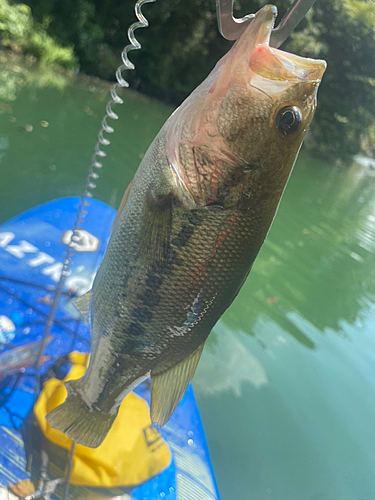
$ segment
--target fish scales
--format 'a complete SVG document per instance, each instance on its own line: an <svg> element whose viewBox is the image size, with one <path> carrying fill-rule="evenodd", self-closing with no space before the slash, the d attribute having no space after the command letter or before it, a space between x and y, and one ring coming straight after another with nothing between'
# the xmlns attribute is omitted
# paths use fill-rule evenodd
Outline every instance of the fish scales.
<svg viewBox="0 0 375 500"><path fill-rule="evenodd" d="M238 288L243 276L243 268L247 269L253 257L235 242L232 244L229 234L220 241L220 235L230 227L232 239L243 238L246 232L251 234L247 218L237 217L238 222L231 225L231 220L238 211L224 211L218 207L208 210L194 211L186 215L182 210L176 210L172 224L170 250L170 254L165 262L145 270L140 266L126 264L126 269L133 269L134 277L126 276L127 286L120 285L123 294L129 298L124 307L124 301L116 299L117 290L106 289L106 283L112 283L112 273L117 274L121 264L118 259L108 259L108 268L103 265L98 274L97 280L103 280L103 290L98 298L100 302L103 293L109 297L109 301L113 306L113 311L109 310L107 305L101 316L93 320L98 323L94 331L111 331L113 336L114 354L117 357L121 355L128 356L130 344L148 345L145 362L149 370L158 364L158 359L154 357L154 351L160 353L163 348L166 356L173 352L179 352L186 349L186 344L198 347L205 339L211 327L217 320L218 312L223 310L223 304L232 301L227 289L218 291L217 281L233 280L234 293ZM179 335L176 326L184 324L188 312L187 305L191 305L203 289L201 309L203 310L210 304L209 310L203 315L191 330L190 335ZM114 234L114 256L119 255L117 244L121 249L123 254L131 254L132 250L128 241L122 241L121 231L119 235ZM108 385L112 391L121 390L121 386L116 388L117 373ZM145 372L141 361L137 360L136 367L140 374ZM93 308L100 310L100 304L96 305L94 292L93 299ZM246 253L246 261L241 254ZM134 283L134 293L130 282ZM130 361L125 364L129 369ZM135 221L136 227L141 224ZM122 335L125 330L128 336ZM115 317L116 324L112 324Z"/></svg>
<svg viewBox="0 0 375 500"><path fill-rule="evenodd" d="M236 296L247 276L268 232L297 155L315 110L317 89L325 68L325 62L305 59L269 47L269 39L276 11L273 6L267 6L259 11L250 25L228 54L220 61L208 77L170 117L151 145L123 198L106 252L95 279L92 291L77 300L77 307L89 317L94 342L88 371L82 379L69 383L67 401L47 416L50 424L81 444L94 447L99 446L113 423L122 400L130 390L146 377L151 376L151 418L161 426L171 417L193 375L206 339L214 325Z"/></svg>

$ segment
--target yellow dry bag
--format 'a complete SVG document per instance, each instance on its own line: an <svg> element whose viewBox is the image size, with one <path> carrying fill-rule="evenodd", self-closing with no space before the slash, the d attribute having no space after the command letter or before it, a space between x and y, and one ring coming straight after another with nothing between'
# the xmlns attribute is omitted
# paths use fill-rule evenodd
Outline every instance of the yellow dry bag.
<svg viewBox="0 0 375 500"><path fill-rule="evenodd" d="M129 393L120 406L117 418L103 443L98 448L93 449L77 444L75 450L71 480L71 484L86 486L95 486L107 488L122 486L133 486L141 484L159 473L168 466L171 460L171 453L166 443L161 437L159 433L151 424L148 405L142 398L133 393ZM71 449L71 440L61 432L52 428L45 419L46 414L65 401L67 394L63 381L52 378L47 381L34 408L36 418L43 433L49 440L65 449ZM64 381L74 380L83 376L87 368L89 355L74 352L69 355L73 365Z"/></svg>

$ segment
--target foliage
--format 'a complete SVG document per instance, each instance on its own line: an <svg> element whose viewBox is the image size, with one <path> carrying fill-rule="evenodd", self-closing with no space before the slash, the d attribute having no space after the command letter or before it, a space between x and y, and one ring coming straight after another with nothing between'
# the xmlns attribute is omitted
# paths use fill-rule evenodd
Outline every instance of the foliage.
<svg viewBox="0 0 375 500"><path fill-rule="evenodd" d="M362 149L373 154L372 142L375 128L375 2L368 0L319 0L285 45L285 49L301 55L326 59L329 64L319 94L319 104L311 135L307 145L313 153L329 158L348 159ZM142 51L131 52L131 58L136 64L136 71L130 72L128 76L134 88L173 104L179 104L208 73L231 45L218 34L214 0L176 0L169 2L160 0L155 4L145 5L143 9L150 23L147 33L139 29L137 36L142 44ZM114 72L120 61L119 55L123 47L127 43L126 30L134 19L134 0L26 0L32 8L35 17L61 45L73 45L82 70L106 78L113 78ZM262 0L236 0L237 16L253 12L266 3ZM278 0L277 5L282 15L291 4L291 0Z"/></svg>
<svg viewBox="0 0 375 500"><path fill-rule="evenodd" d="M312 146L321 156L348 159L359 152L361 147L370 143L375 124L375 3L362 0L330 0L326 2L317 2L316 6L303 29L292 36L288 48L306 56L321 57L327 61L328 67L319 92L319 104L313 129L314 140ZM374 151L374 146L361 150L369 154Z"/></svg>
<svg viewBox="0 0 375 500"><path fill-rule="evenodd" d="M62 47L58 44L46 32L47 24L41 25L33 20L30 7L24 4L10 5L7 0L0 0L0 34L1 46L4 48L10 48L15 51L33 54L39 57L42 62L46 64L51 64L56 63L68 67L73 67L75 63L74 51L72 47Z"/></svg>

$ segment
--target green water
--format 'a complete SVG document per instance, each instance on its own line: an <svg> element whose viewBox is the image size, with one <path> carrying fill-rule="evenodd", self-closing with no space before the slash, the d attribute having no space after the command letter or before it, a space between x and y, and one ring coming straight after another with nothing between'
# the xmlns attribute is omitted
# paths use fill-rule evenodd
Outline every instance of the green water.
<svg viewBox="0 0 375 500"><path fill-rule="evenodd" d="M375 217L375 171L358 165L342 169L300 156L288 186L273 227L248 279L238 297L216 326L207 343L194 381L222 500L372 500L375 496ZM0 222L41 202L58 197L81 193L108 95L106 86L94 80L47 75L9 66L7 77L0 80ZM118 108L120 119L114 123L115 129L96 192L98 198L116 207L142 156L171 110L165 106L128 93L125 104Z"/></svg>

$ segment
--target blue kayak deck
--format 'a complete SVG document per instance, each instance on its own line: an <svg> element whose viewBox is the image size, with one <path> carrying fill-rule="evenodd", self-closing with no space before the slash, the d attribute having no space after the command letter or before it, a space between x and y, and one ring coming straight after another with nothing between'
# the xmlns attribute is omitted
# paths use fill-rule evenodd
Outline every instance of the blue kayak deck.
<svg viewBox="0 0 375 500"><path fill-rule="evenodd" d="M78 197L69 197L42 204L15 217L0 227L0 315L11 320L15 327L14 339L1 332L2 349L20 346L33 341L41 340L54 289L61 273L62 264L80 200ZM219 496L200 416L192 387L188 387L186 394L167 425L160 430L169 445L173 456L171 465L157 476L130 491L125 489L123 498L139 500L217 500ZM110 235L110 230L116 211L98 200L91 200L72 264L71 269L53 327L53 340L46 346L45 355L51 358L41 366L41 375L47 372L56 360L74 350L88 352L90 348L90 334L88 326L82 322L71 302L73 296L89 289L102 258ZM30 477L26 470L26 459L21 427L33 406L36 380L34 368L26 368L22 373L0 379L0 484L4 486ZM90 492L83 488L73 487L69 498L91 498ZM149 402L149 383L143 383L135 390ZM116 498L121 498L120 493L117 488ZM108 494L102 498L112 498Z"/></svg>

